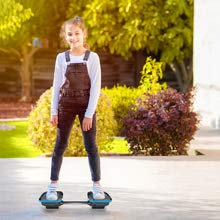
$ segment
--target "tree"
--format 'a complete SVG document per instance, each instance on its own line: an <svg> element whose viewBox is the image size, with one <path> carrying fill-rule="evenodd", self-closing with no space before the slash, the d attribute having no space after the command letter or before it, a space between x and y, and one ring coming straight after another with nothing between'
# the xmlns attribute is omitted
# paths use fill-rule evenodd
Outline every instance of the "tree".
<svg viewBox="0 0 220 220"><path fill-rule="evenodd" d="M164 62L169 65L176 75L179 86L182 91L186 91L192 81L192 55L193 33L193 0L109 0L95 0L91 2L85 2L84 8L86 9L82 14L86 21L89 32L89 42L92 48L104 48L108 50L112 53L118 54L126 58L131 57L134 51L139 51L144 50L149 54L153 54L158 57ZM78 9L74 7L75 0L73 0L68 15L78 13Z"/></svg>
<svg viewBox="0 0 220 220"><path fill-rule="evenodd" d="M33 15L28 21L26 20L20 28L14 34L14 36L9 36L6 38L2 39L0 50L5 53L9 53L16 57L20 62L20 74L22 85L22 96L21 100L25 101L31 99L31 89L32 69L33 57L37 50L41 47L40 43L40 39L45 38L50 38L58 37L57 33L60 28L61 23L65 18L65 14L68 3L67 0L64 4L62 0L52 1L54 0L40 0L36 1L22 0L16 0L26 10L32 10Z"/></svg>

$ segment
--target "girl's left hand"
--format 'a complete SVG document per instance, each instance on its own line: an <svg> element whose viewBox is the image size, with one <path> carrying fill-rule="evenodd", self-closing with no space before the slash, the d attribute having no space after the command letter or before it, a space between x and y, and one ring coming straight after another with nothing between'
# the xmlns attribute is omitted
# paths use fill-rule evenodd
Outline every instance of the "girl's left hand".
<svg viewBox="0 0 220 220"><path fill-rule="evenodd" d="M91 129L92 127L92 118L90 118L84 117L82 124L82 127L83 131L87 131Z"/></svg>

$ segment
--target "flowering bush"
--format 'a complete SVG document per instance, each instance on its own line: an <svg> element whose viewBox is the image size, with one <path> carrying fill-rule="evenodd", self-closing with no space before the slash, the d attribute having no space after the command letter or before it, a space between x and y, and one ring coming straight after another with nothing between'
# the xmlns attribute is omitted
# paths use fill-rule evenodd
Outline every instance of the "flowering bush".
<svg viewBox="0 0 220 220"><path fill-rule="evenodd" d="M197 129L198 122L198 118L196 113L192 111L192 107L193 89L184 94L180 93L173 89L169 88L170 89L159 91L156 95L147 93L140 98L137 103L130 111L127 117L124 117L123 122L124 129L123 132L127 141L129 142L131 151L134 154L157 155L169 155L176 154L181 155L186 154L188 145L192 139Z"/></svg>

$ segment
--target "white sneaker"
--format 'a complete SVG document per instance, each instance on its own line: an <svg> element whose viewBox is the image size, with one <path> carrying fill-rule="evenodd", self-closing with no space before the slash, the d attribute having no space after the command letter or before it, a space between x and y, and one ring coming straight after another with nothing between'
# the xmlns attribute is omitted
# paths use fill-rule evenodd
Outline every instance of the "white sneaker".
<svg viewBox="0 0 220 220"><path fill-rule="evenodd" d="M49 200L57 200L58 198L56 190L57 188L57 184L50 184L48 187L48 189L46 195L46 199Z"/></svg>
<svg viewBox="0 0 220 220"><path fill-rule="evenodd" d="M94 183L93 186L92 192L93 194L93 198L96 199L101 200L105 198L105 195L103 190L100 184L98 184Z"/></svg>

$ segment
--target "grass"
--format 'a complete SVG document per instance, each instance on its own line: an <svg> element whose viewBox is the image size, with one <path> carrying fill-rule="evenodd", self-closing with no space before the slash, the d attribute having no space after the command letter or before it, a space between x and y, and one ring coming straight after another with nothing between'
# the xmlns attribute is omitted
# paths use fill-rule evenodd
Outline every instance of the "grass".
<svg viewBox="0 0 220 220"><path fill-rule="evenodd" d="M127 141L124 140L124 139L117 137L116 137L111 144L112 150L109 152L118 153L122 153L122 154L124 153L128 154L126 153L130 153Z"/></svg>
<svg viewBox="0 0 220 220"><path fill-rule="evenodd" d="M28 137L26 131L28 125L28 121L15 121L11 122L0 122L0 124L5 124L9 125L16 126L16 128L12 130L0 130L0 141L1 139L0 146L0 158L21 158L36 157L42 154L42 152L34 147L33 147L31 142Z"/></svg>
<svg viewBox="0 0 220 220"><path fill-rule="evenodd" d="M40 150L33 146L31 141L30 141L26 132L28 125L28 121L13 121L11 122L0 122L0 126L2 124L6 124L10 126L15 126L16 128L12 130L0 130L0 158L23 158L36 157L42 154ZM129 149L126 141L120 138L115 138L111 144L112 148L111 152L118 153L129 153Z"/></svg>

